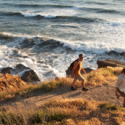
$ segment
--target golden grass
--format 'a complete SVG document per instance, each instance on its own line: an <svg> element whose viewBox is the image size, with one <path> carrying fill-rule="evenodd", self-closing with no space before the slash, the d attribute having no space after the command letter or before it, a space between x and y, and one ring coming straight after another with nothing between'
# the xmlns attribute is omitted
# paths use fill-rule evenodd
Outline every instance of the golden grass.
<svg viewBox="0 0 125 125"><path fill-rule="evenodd" d="M45 81L41 84L28 85L21 89L13 91L11 90L10 92L10 90L3 92L0 93L0 99L11 98L16 96L17 95L21 95L32 92L36 90L39 90L40 89L44 91L49 91L54 89L60 86L67 86L71 85L71 84L73 80L74 79L70 78L66 77L68 78L59 78L55 80L49 81ZM91 72L88 74L83 75L85 79L85 84L91 86L100 86L104 84L109 84L117 80L117 77L120 73L122 69L121 67L114 67L116 68L110 67L106 67L108 68L104 68L98 69L96 70ZM80 87L81 86L81 82L77 81L77 87Z"/></svg>
<svg viewBox="0 0 125 125"><path fill-rule="evenodd" d="M57 101L55 100L47 103L41 106L36 109L28 111L24 109L23 111L16 111L9 107L4 106L3 108L0 108L0 125L4 124L9 125L21 125L19 124L28 125L124 125L125 123L125 109L120 107L116 106L113 104L107 102L101 103L93 101L87 101L82 99L76 100L71 100L66 99L68 100L63 100ZM10 90L5 92L1 92L0 95L0 99L11 98L16 96L17 95L21 95L32 92L37 90L48 91L52 90L60 86L67 86L71 85L73 79L69 78L58 78L58 79L46 82L46 81L41 84L28 85L23 88L19 90L14 91ZM105 68L101 68L84 75L86 85L91 86L100 86L104 84L110 84L116 80L122 69L123 68L117 67L115 68L109 67ZM78 86L81 86L80 82L78 82Z"/></svg>
<svg viewBox="0 0 125 125"><path fill-rule="evenodd" d="M115 73L116 69L115 71L115 68L109 67L105 68L97 69L97 70L90 72L92 73L87 74L84 76L86 81L86 84L89 85L97 86L105 84L110 84L110 81L113 81L117 79L117 75Z"/></svg>
<svg viewBox="0 0 125 125"><path fill-rule="evenodd" d="M53 80L48 82L44 81L43 83L39 84L31 84L27 85L20 89L13 90L9 90L1 92L0 93L0 99L10 98L14 97L18 95L24 95L24 94L32 92L36 90L40 90L38 89L45 91L49 91L54 89L60 86L63 86L71 84L71 83L70 79L66 78L60 78L57 80Z"/></svg>
<svg viewBox="0 0 125 125"><path fill-rule="evenodd" d="M93 101L88 101L81 99L73 100L69 99L71 100L62 100L58 101L54 100L43 105L37 108L36 110L28 111L25 110L21 112L13 112L13 110L10 110L6 109L6 107L0 109L0 124L11 124L36 125L103 125L101 124L108 125L120 125L124 124L125 120L125 109L114 105L107 102L101 103L100 103Z"/></svg>

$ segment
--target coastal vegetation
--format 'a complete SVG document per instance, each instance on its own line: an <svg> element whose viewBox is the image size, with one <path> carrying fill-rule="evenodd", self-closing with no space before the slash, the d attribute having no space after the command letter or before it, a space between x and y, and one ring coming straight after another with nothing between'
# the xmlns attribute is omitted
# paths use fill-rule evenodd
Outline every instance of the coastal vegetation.
<svg viewBox="0 0 125 125"><path fill-rule="evenodd" d="M0 111L0 124L3 125L3 124L8 125L61 125L112 125L124 125L125 123L125 109L114 104L110 102L101 102L93 100L78 99L74 98L75 99L71 99L67 98L69 99L60 99L48 100L48 101L37 106L29 110L19 108L15 110L13 106L6 105L1 106ZM34 93L38 91L45 93L46 93L63 86L71 88L70 87L72 80L72 79L68 77L64 78L57 78L53 80L49 81L44 81L43 83L39 84L28 84L23 87L23 88L11 91L4 91L0 93L0 99L6 101L6 99L9 99L14 98L20 96L24 96L30 93ZM89 87L93 88L97 86L107 85L111 84L117 80L117 77L120 73L122 69L121 67L117 67L113 68L112 67L108 67L106 68L102 68L95 70L94 70L87 74L83 75L84 76L86 81L85 82L87 87ZM79 83L78 81L77 87L81 87L80 81ZM30 95L28 98L30 99Z"/></svg>
<svg viewBox="0 0 125 125"><path fill-rule="evenodd" d="M31 92L39 90L44 91L50 91L57 88L61 86L70 86L72 81L72 78L68 77L64 78L57 78L53 80L49 81L45 81L40 84L28 84L23 87L24 88L19 89L9 90L1 92L0 93L0 99L12 98L13 97L20 95L25 95L27 93L31 93ZM121 73L122 67L109 67L105 68L101 68L96 70L94 70L91 72L87 74L83 75L85 79L85 82L86 86L91 86L89 87L98 86L102 86L104 84L109 84L113 81L116 81L117 80L117 76ZM78 80L77 85L77 87L81 87L81 84Z"/></svg>
<svg viewBox="0 0 125 125"><path fill-rule="evenodd" d="M6 107L0 108L0 124L15 125L30 125L76 125L104 125L120 125L125 124L124 120L125 114L125 109L120 107L118 107L113 104L105 102L106 103L101 103L93 101L88 101L80 99L80 100L77 99L73 100L69 99L71 100L63 100L57 101L55 100L48 102L34 110L27 111L24 109L23 111L13 112L13 109Z"/></svg>

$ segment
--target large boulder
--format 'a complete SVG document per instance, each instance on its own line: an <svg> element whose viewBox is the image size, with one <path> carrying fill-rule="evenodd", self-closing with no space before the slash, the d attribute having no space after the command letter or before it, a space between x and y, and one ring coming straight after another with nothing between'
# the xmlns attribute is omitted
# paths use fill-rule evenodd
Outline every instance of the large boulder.
<svg viewBox="0 0 125 125"><path fill-rule="evenodd" d="M25 66L21 64L17 64L19 65L15 65L17 66L13 69L11 71L12 74L18 74L21 78L23 81L28 82L35 82L33 81L38 82L40 81L40 80L36 73L35 74L34 70L30 69L30 68Z"/></svg>
<svg viewBox="0 0 125 125"><path fill-rule="evenodd" d="M117 55L120 56L118 55L125 56L125 52L120 53L112 50L113 51L107 52L106 53L106 54L111 55Z"/></svg>
<svg viewBox="0 0 125 125"><path fill-rule="evenodd" d="M98 66L98 68L103 68L108 66L115 67L125 67L125 63L122 62L118 60L111 59L107 59L103 61L98 60L97 62Z"/></svg>
<svg viewBox="0 0 125 125"><path fill-rule="evenodd" d="M30 69L28 70L27 70L23 72L22 72L19 74L22 80L26 81L26 82L39 81L40 81L40 80L35 72L31 69Z"/></svg>
<svg viewBox="0 0 125 125"><path fill-rule="evenodd" d="M12 90L16 90L22 88L26 86L26 84L18 75L14 76L11 75L7 73L8 74L3 75L5 74L0 74L0 91Z"/></svg>
<svg viewBox="0 0 125 125"><path fill-rule="evenodd" d="M0 71L2 74L10 73L10 70L13 68L11 67L4 67L6 68L1 68Z"/></svg>

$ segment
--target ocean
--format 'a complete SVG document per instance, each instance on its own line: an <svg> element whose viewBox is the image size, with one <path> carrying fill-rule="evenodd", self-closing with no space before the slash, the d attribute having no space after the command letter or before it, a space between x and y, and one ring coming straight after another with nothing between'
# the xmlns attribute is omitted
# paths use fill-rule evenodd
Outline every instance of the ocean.
<svg viewBox="0 0 125 125"><path fill-rule="evenodd" d="M65 71L68 67L72 61L76 59L80 53L84 53L83 67L86 68L96 69L98 67L96 63L98 59L99 60L104 60L108 58L122 60L120 61L125 62L125 0L61 0L0 0L0 68L7 67L15 67L16 64L22 64L33 69L38 75L41 80L46 80L51 79L57 77L65 77L66 75Z"/></svg>

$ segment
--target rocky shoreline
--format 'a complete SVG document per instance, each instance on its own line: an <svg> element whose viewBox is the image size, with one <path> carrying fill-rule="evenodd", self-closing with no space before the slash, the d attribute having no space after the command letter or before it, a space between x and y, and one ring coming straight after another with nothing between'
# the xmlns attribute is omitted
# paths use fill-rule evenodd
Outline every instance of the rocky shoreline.
<svg viewBox="0 0 125 125"><path fill-rule="evenodd" d="M15 68L9 67L1 68L0 71L0 91L16 90L24 88L24 87L30 83L30 84L35 83L41 82L40 81L40 80L36 73L31 69L30 68L25 66L21 64L19 64L14 67Z"/></svg>
<svg viewBox="0 0 125 125"><path fill-rule="evenodd" d="M14 67L15 68L9 67L1 68L0 71L1 75L0 73L0 91L11 89L17 89L21 88L29 83L36 83L40 82L40 80L38 76L35 72L34 70L33 70L28 67L27 67L22 64L19 64ZM99 60L97 61L98 67L99 68L104 68L108 66L113 67L125 67L125 63L122 62L117 60L109 59L105 59L107 60ZM89 68L85 68L86 72L89 73L93 70ZM66 72L68 76L69 74L70 76L71 72L69 69Z"/></svg>
<svg viewBox="0 0 125 125"><path fill-rule="evenodd" d="M0 71L0 73L5 74L7 73L13 75L14 76L15 75L19 75L23 81L28 82L40 82L40 80L38 76L35 72L34 70L30 69L30 68L23 65L23 64L19 64L14 67L15 68L9 67L1 68Z"/></svg>

